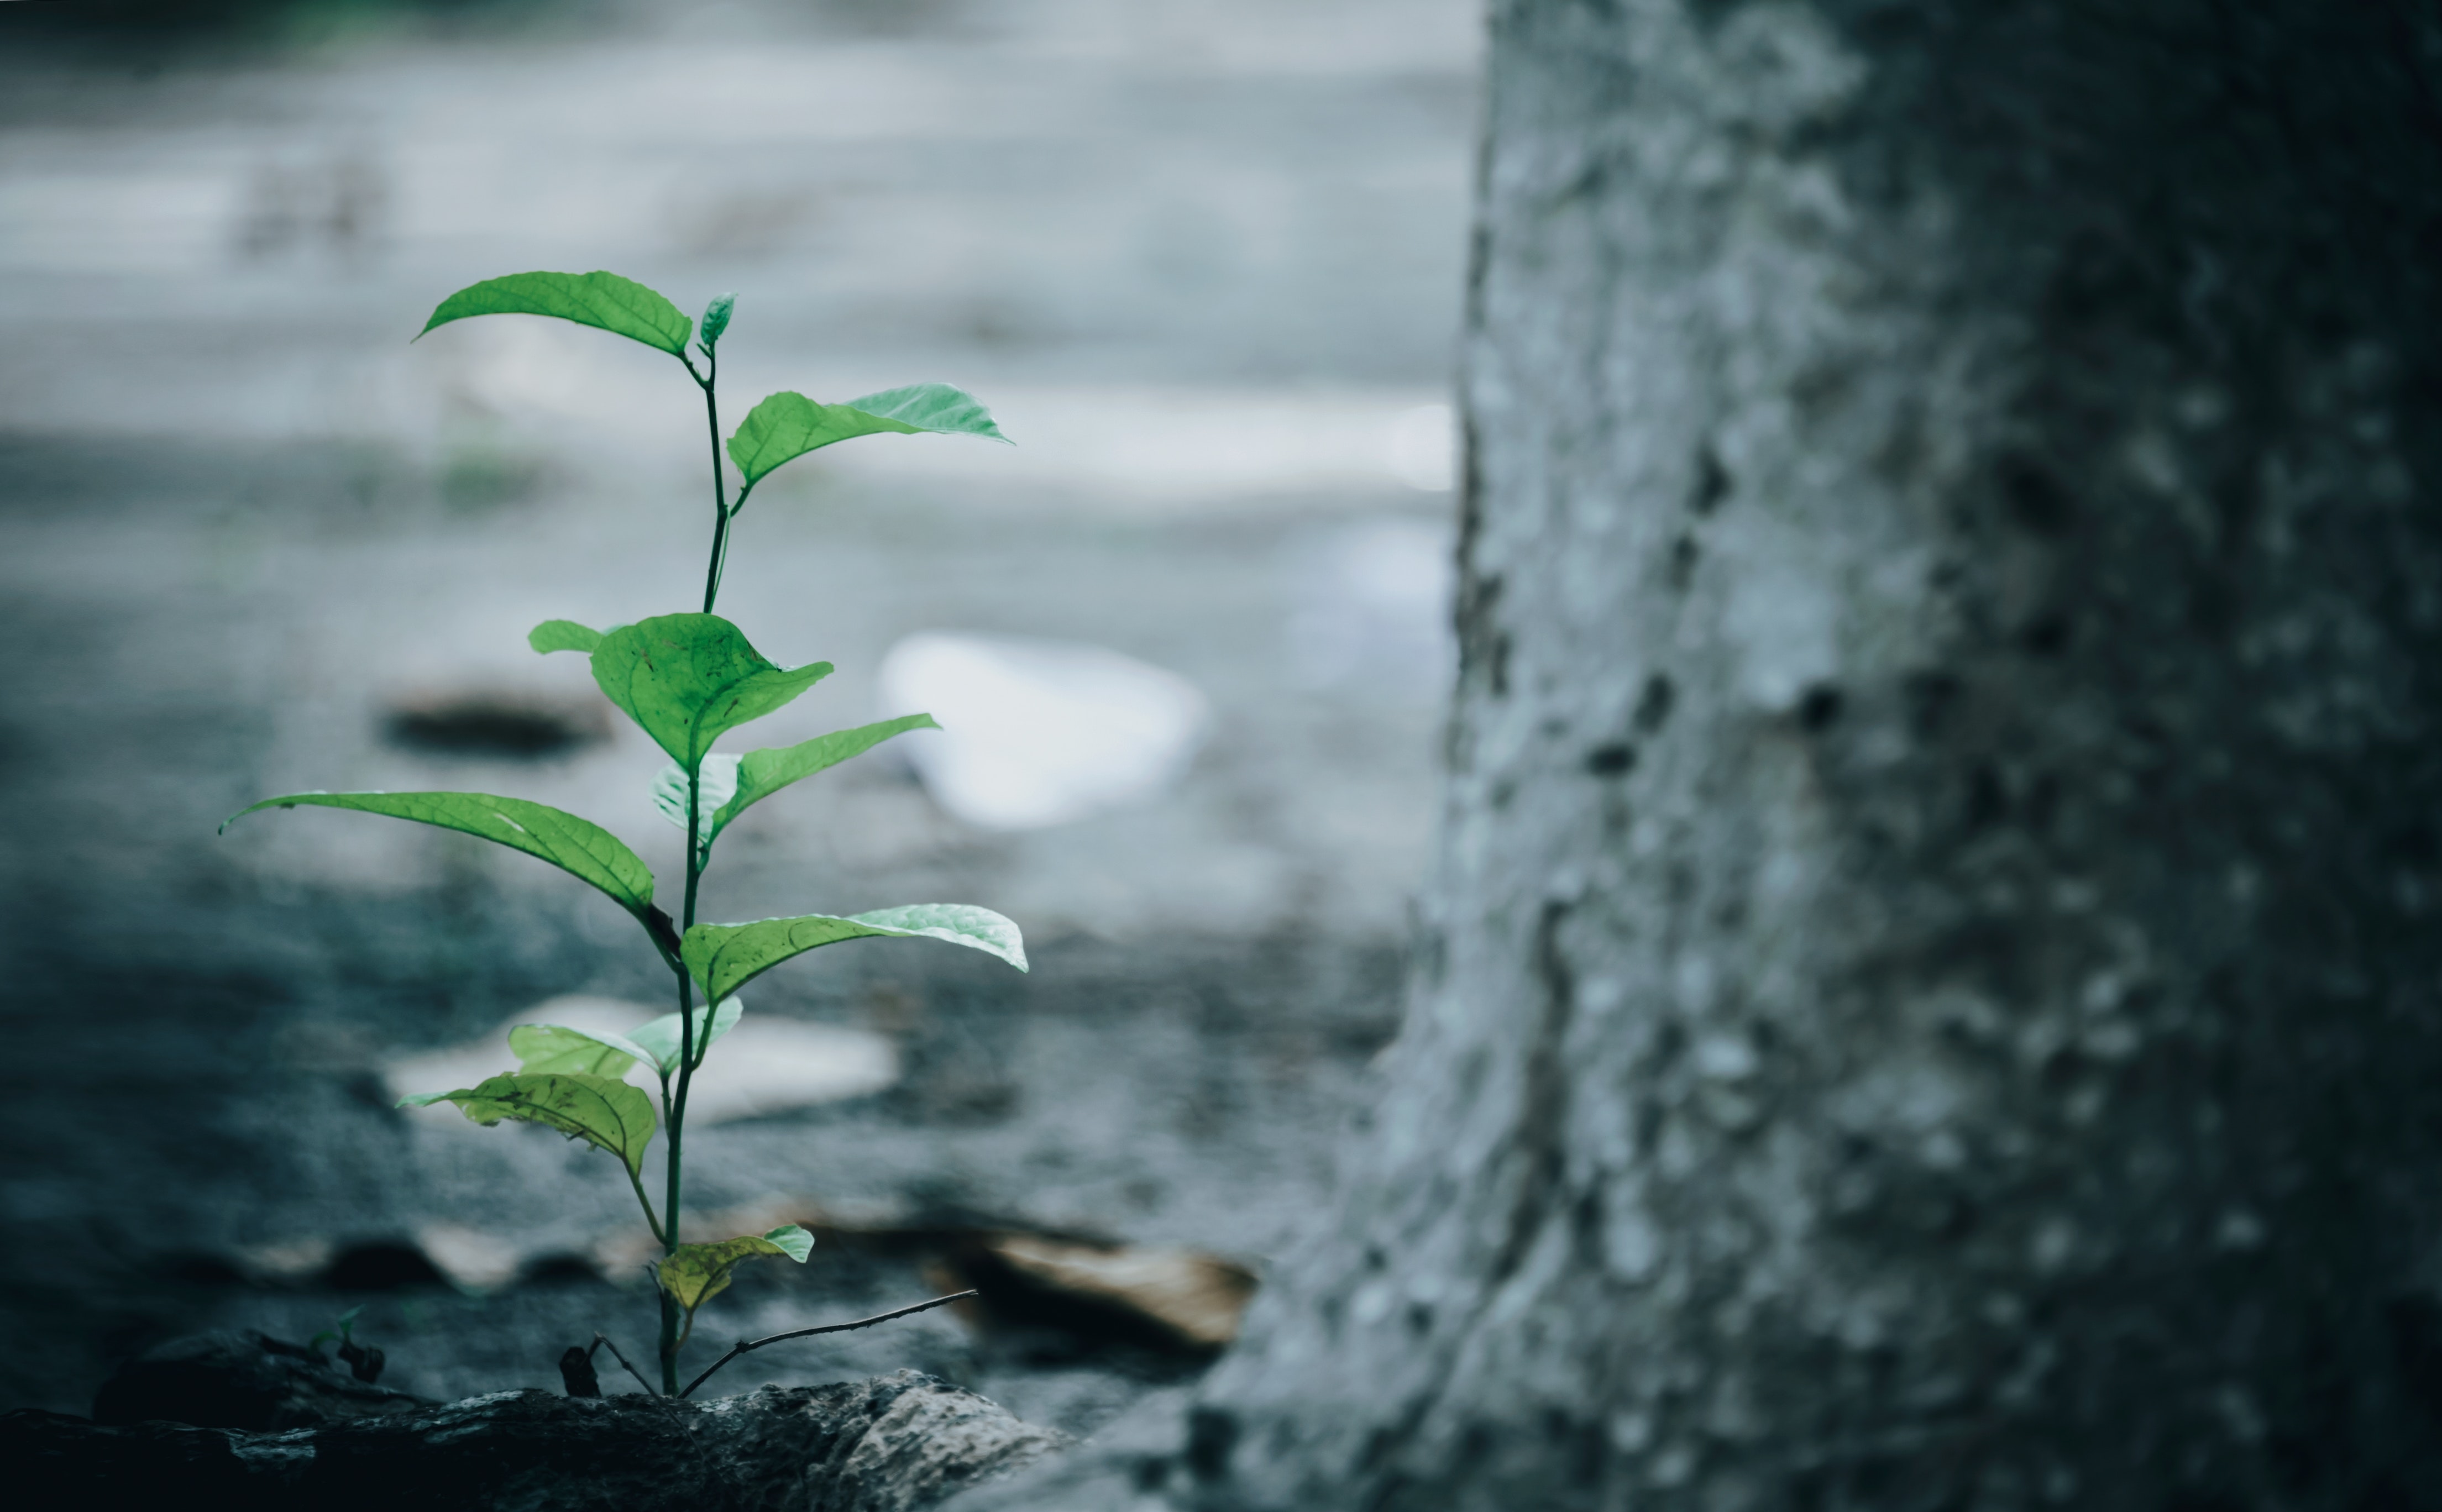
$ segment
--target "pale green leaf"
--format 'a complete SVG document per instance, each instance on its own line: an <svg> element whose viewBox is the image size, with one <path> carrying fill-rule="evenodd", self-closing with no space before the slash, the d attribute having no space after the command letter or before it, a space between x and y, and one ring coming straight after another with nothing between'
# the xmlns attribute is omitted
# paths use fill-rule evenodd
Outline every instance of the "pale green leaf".
<svg viewBox="0 0 2442 1512"><path fill-rule="evenodd" d="M223 832L235 819L268 808L322 807L381 814L472 834L541 859L590 884L643 920L652 908L653 877L647 865L621 841L589 821L543 804L479 792L301 792L264 800L235 813L221 826Z"/></svg>
<svg viewBox="0 0 2442 1512"><path fill-rule="evenodd" d="M700 924L684 933L681 957L710 996L725 996L765 971L807 951L851 939L881 937L935 938L987 952L1026 972L1028 965L1018 925L999 914L972 905L919 904L876 911L850 917L812 915L736 924Z"/></svg>
<svg viewBox="0 0 2442 1512"><path fill-rule="evenodd" d="M605 633L570 620L555 619L537 626L529 634L529 647L538 654L568 650L590 653L599 647Z"/></svg>
<svg viewBox="0 0 2442 1512"><path fill-rule="evenodd" d="M784 670L758 654L734 624L713 614L681 613L649 618L607 635L592 658L592 670L601 689L684 769L694 770L722 733L781 708L833 669L827 662Z"/></svg>
<svg viewBox="0 0 2442 1512"><path fill-rule="evenodd" d="M583 1031L557 1024L519 1025L511 1029L507 1041L523 1072L531 1074L578 1073L621 1080L636 1062L651 1060L651 1055L632 1041L616 1033Z"/></svg>
<svg viewBox="0 0 2442 1512"><path fill-rule="evenodd" d="M488 1127L505 1120L536 1122L606 1150L620 1159L635 1176L658 1124L651 1099L641 1089L604 1076L579 1073L520 1074L490 1077L474 1088L401 1098L401 1105L428 1105L444 1100L458 1104L468 1120Z"/></svg>
<svg viewBox="0 0 2442 1512"><path fill-rule="evenodd" d="M762 1236L743 1236L715 1243L681 1245L655 1267L662 1286L689 1316L730 1284L735 1266L743 1260L758 1256L779 1256L803 1264L814 1244L812 1235L794 1224L778 1227Z"/></svg>
<svg viewBox="0 0 2442 1512"><path fill-rule="evenodd" d="M729 775L730 791L722 794L718 809L711 811L704 841L706 846L746 808L793 783L861 754L898 734L913 729L940 728L929 714L917 714L822 736L791 747L760 750L745 754ZM708 757L704 769L708 792L714 763L722 757ZM683 828L683 787L679 792L679 814L673 821Z"/></svg>
<svg viewBox="0 0 2442 1512"><path fill-rule="evenodd" d="M660 1016L629 1032L629 1040L646 1052L646 1058L666 1076L679 1068L678 1049L682 1029L681 1014L674 1012ZM706 1050L738 1022L744 1010L741 999L731 995L708 1014L701 1008L692 1014L696 1028L697 1052L694 1058L700 1064Z"/></svg>
<svg viewBox="0 0 2442 1512"><path fill-rule="evenodd" d="M888 390L841 404L823 405L793 391L770 394L751 410L726 446L748 488L783 464L812 451L846 440L876 433L935 433L966 434L1007 442L984 406L972 395L948 384L925 383Z"/></svg>
<svg viewBox="0 0 2442 1512"><path fill-rule="evenodd" d="M675 355L683 355L693 323L665 297L644 285L606 271L584 273L535 272L510 275L475 283L448 297L435 310L421 335L460 319L495 314L527 314L556 318L610 331Z"/></svg>
<svg viewBox="0 0 2442 1512"><path fill-rule="evenodd" d="M741 756L717 753L705 756L699 771L697 830L700 850L707 851L719 827L714 821L716 812L729 803L737 789ZM657 811L676 828L687 829L688 788L686 772L673 763L663 768L653 780L650 795Z"/></svg>

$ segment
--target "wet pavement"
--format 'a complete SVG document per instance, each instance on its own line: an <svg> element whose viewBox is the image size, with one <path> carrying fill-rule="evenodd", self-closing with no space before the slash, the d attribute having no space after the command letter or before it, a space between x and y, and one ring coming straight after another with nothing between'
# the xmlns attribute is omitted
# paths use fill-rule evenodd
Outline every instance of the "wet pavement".
<svg viewBox="0 0 2442 1512"><path fill-rule="evenodd" d="M902 1073L885 1090L690 1131L690 1211L788 1203L830 1224L810 1266L750 1272L704 1315L714 1339L847 1317L926 1295L975 1232L1011 1229L1200 1248L1256 1266L1280 1253L1325 1191L1333 1139L1396 1020L1405 909L1431 832L1449 501L1438 442L1460 283L1476 36L1472 8L1441 0L1136 5L1035 0L995 7L697 7L682 23L589 6L445 29L380 17L285 44L124 50L0 28L0 632L13 647L0 719L9 991L0 1062L0 1399L78 1411L113 1360L173 1332L234 1323L302 1338L357 1302L399 1387L439 1395L555 1382L557 1351L600 1327L643 1344L650 1295L602 1256L633 1213L610 1160L535 1129L450 1127L392 1111L383 1066L457 1044L549 997L582 993L659 1009L666 983L630 922L575 882L481 842L363 816L300 811L213 828L254 797L307 788L459 788L530 796L596 817L669 877L678 848L647 794L660 755L601 703L576 657L535 658L523 632L554 615L598 624L694 606L707 525L696 393L668 358L600 334L524 319L467 322L407 344L434 301L465 282L528 267L615 268L693 308L738 291L723 375L728 418L779 386L831 399L928 377L973 389L1019 445L875 437L795 465L756 493L720 604L772 657L841 670L743 742L774 745L875 718L884 653L926 630L1089 643L1184 677L1210 704L1205 743L1161 795L1048 828L1002 832L958 819L886 747L756 810L723 839L704 908L716 920L945 900L994 907L1026 928L1034 973L922 941L865 941L805 958L754 985L750 1012L881 1035ZM942 1313L739 1362L723 1385L829 1379L915 1364L975 1385L1029 1416L1081 1430L1196 1361L1079 1321Z"/></svg>

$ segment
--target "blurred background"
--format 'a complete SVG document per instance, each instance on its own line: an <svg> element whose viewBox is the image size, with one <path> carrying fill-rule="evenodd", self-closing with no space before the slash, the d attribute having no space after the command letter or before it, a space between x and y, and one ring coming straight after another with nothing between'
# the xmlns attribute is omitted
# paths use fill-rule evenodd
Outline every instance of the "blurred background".
<svg viewBox="0 0 2442 1512"><path fill-rule="evenodd" d="M1447 394L1463 274L1479 22L1470 0L808 0L653 8L616 0L87 5L0 6L0 492L9 988L0 1071L0 1403L81 1411L116 1362L177 1333L248 1326L301 1340L355 1304L395 1386L439 1397L556 1381L557 1353L602 1327L640 1358L654 1317L631 1201L610 1160L538 1130L393 1111L394 1095L507 1068L501 1028L538 1017L619 1026L665 1011L666 978L629 920L574 880L477 840L364 816L300 811L213 828L254 798L300 790L456 788L533 797L593 816L671 877L679 846L647 792L662 757L595 693L580 659L528 653L524 631L555 615L600 625L696 606L709 525L701 406L675 363L598 331L507 317L408 339L452 289L512 270L609 268L660 288L689 313L736 291L721 375L727 424L780 387L830 401L909 381L956 382L990 404L1015 448L936 436L859 440L775 474L745 514L720 605L777 662L834 661L839 674L727 747L767 746L926 706L953 730L908 737L756 810L723 837L703 910L713 920L963 901L1019 920L1035 971L914 940L829 949L765 977L687 1142L693 1237L803 1220L822 1237L810 1266L751 1268L703 1317L706 1341L843 1319L976 1283L991 1304L752 1356L722 1389L927 1368L1073 1431L1202 1368L1253 1282L1325 1193L1333 1142L1398 1013L1405 911L1431 834L1452 514Z"/></svg>

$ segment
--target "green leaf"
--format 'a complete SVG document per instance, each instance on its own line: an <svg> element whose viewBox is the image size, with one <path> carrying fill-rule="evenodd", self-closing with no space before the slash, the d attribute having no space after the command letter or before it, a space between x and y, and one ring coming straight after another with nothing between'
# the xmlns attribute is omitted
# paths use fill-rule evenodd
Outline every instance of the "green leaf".
<svg viewBox="0 0 2442 1512"><path fill-rule="evenodd" d="M1026 972L1028 965L1018 925L999 914L972 905L920 904L880 910L850 917L811 915L737 924L700 924L686 931L682 945L683 960L710 996L724 997L762 973L806 951L855 938L884 937L935 938L985 951Z"/></svg>
<svg viewBox="0 0 2442 1512"><path fill-rule="evenodd" d="M721 293L710 301L699 325L701 336L700 344L709 352L716 344L728 326L734 310L736 296L730 293Z"/></svg>
<svg viewBox="0 0 2442 1512"><path fill-rule="evenodd" d="M268 808L322 807L375 813L472 834L549 862L605 893L641 920L652 909L653 877L647 865L621 841L589 821L543 804L477 792L299 792L264 800L235 813L220 827L223 832L237 819Z"/></svg>
<svg viewBox="0 0 2442 1512"><path fill-rule="evenodd" d="M711 1298L729 1286L735 1266L742 1260L758 1256L782 1256L803 1265L815 1242L811 1234L794 1224L779 1227L761 1236L743 1236L717 1243L681 1245L655 1267L662 1286L690 1316Z"/></svg>
<svg viewBox="0 0 2442 1512"><path fill-rule="evenodd" d="M646 1058L665 1075L678 1070L678 1049L682 1028L680 1015L672 1011L633 1029L628 1039L646 1052ZM699 1063L708 1048L738 1022L743 1011L742 1000L731 995L708 1015L701 1009L694 1014L697 1043L696 1058Z"/></svg>
<svg viewBox="0 0 2442 1512"><path fill-rule="evenodd" d="M917 714L823 736L790 747L759 750L746 754L727 775L731 789L720 793L719 807L711 811L703 843L707 847L722 829L748 807L793 783L861 754L898 734L916 729L940 728L929 714ZM704 769L706 792L712 792L713 763L722 757L708 757ZM678 796L679 816L672 820L683 828L684 796L683 787Z"/></svg>
<svg viewBox="0 0 2442 1512"><path fill-rule="evenodd" d="M712 822L717 810L728 803L736 791L741 759L738 756L716 753L705 756L700 769L696 819L699 851L707 852L718 828ZM687 774L674 763L657 773L649 792L656 810L675 827L685 830L688 821Z"/></svg>
<svg viewBox="0 0 2442 1512"><path fill-rule="evenodd" d="M644 285L608 272L596 271L580 275L554 272L514 274L479 282L449 296L435 310L420 336L446 323L470 317L499 314L526 314L552 317L606 330L676 355L683 355L693 323L665 297Z"/></svg>
<svg viewBox="0 0 2442 1512"><path fill-rule="evenodd" d="M556 1024L519 1025L511 1029L507 1041L524 1074L576 1073L621 1080L636 1062L652 1060L651 1055L628 1038L610 1032L593 1033Z"/></svg>
<svg viewBox="0 0 2442 1512"><path fill-rule="evenodd" d="M770 395L752 410L726 445L730 457L740 469L748 488L786 462L837 442L875 433L937 433L968 434L1007 442L983 405L965 392L946 384L929 383L892 389L836 405L823 405L792 391Z"/></svg>
<svg viewBox="0 0 2442 1512"><path fill-rule="evenodd" d="M833 669L827 662L784 670L758 654L733 624L713 614L681 613L649 618L609 634L592 655L592 669L601 689L685 770L695 770L720 734L781 708Z"/></svg>
<svg viewBox="0 0 2442 1512"><path fill-rule="evenodd" d="M530 647L540 655L568 649L591 654L598 647L606 634L570 620L554 619L537 626L528 636Z"/></svg>
<svg viewBox="0 0 2442 1512"><path fill-rule="evenodd" d="M400 1105L427 1105L445 1101L458 1104L468 1120L489 1127L505 1119L538 1123L602 1148L621 1159L635 1177L657 1125L652 1101L642 1089L604 1076L575 1073L501 1075L489 1078L474 1088L401 1098Z"/></svg>

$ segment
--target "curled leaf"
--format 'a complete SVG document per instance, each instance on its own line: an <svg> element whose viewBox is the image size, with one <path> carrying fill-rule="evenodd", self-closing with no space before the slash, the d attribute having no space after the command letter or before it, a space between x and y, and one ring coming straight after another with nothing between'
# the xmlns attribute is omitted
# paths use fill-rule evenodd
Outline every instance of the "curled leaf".
<svg viewBox="0 0 2442 1512"><path fill-rule="evenodd" d="M708 350L716 344L729 323L734 310L736 296L730 293L721 293L710 301L699 325L701 344Z"/></svg>
<svg viewBox="0 0 2442 1512"><path fill-rule="evenodd" d="M696 823L699 852L707 852L719 827L715 822L717 812L730 803L738 786L741 756L716 753L705 756L699 769ZM676 764L669 764L655 775L649 794L656 810L675 827L685 830L688 821L688 792L686 772Z"/></svg>
<svg viewBox="0 0 2442 1512"><path fill-rule="evenodd" d="M629 1041L646 1052L646 1059L665 1075L675 1072L679 1067L678 1049L682 1028L681 1014L673 1012L656 1018L629 1032ZM708 1048L738 1022L743 1011L742 1000L731 995L709 1011L700 1009L693 1013L697 1042L694 1059L700 1063Z"/></svg>

